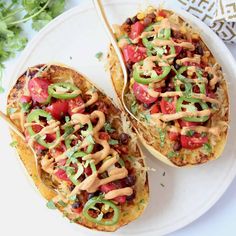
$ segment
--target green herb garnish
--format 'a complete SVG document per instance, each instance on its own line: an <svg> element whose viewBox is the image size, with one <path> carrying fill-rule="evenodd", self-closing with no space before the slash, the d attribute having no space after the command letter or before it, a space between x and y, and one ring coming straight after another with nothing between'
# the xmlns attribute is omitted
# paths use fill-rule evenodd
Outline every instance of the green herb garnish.
<svg viewBox="0 0 236 236"><path fill-rule="evenodd" d="M50 209L56 209L56 207L53 201L54 200L51 200L47 202L46 206Z"/></svg>
<svg viewBox="0 0 236 236"><path fill-rule="evenodd" d="M166 134L166 130L160 129L162 128L157 128L160 138L160 146L163 147L165 142Z"/></svg>
<svg viewBox="0 0 236 236"><path fill-rule="evenodd" d="M90 133L87 137L86 135L86 139L89 144L95 144L94 140L91 134Z"/></svg>
<svg viewBox="0 0 236 236"><path fill-rule="evenodd" d="M203 143L203 148L206 152L210 153L212 150L212 148L210 144L209 143L205 143L204 145Z"/></svg>
<svg viewBox="0 0 236 236"><path fill-rule="evenodd" d="M24 112L29 112L29 111L31 104L29 103L20 103L21 110Z"/></svg>
<svg viewBox="0 0 236 236"><path fill-rule="evenodd" d="M114 139L111 139L107 142L111 145L115 145L119 144L119 141Z"/></svg>
<svg viewBox="0 0 236 236"><path fill-rule="evenodd" d="M16 147L18 143L17 141L14 141L10 143L11 148L12 147Z"/></svg>
<svg viewBox="0 0 236 236"><path fill-rule="evenodd" d="M103 53L101 52L99 52L95 54L95 57L100 61L102 59Z"/></svg>
<svg viewBox="0 0 236 236"><path fill-rule="evenodd" d="M111 133L115 131L115 129L113 129L110 123L106 122L104 125L104 128L106 132Z"/></svg>
<svg viewBox="0 0 236 236"><path fill-rule="evenodd" d="M177 156L180 154L174 151L170 151L167 155L168 158L172 158Z"/></svg>
<svg viewBox="0 0 236 236"><path fill-rule="evenodd" d="M195 133L195 131L193 130L188 130L186 133L186 135L192 137Z"/></svg>

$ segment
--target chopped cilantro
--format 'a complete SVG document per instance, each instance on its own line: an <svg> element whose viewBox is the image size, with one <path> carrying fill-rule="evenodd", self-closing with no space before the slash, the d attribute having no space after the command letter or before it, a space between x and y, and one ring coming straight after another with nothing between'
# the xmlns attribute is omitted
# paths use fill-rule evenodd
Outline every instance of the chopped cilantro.
<svg viewBox="0 0 236 236"><path fill-rule="evenodd" d="M8 114L9 115L10 115L16 112L18 110L15 108L8 108L7 112Z"/></svg>
<svg viewBox="0 0 236 236"><path fill-rule="evenodd" d="M24 112L29 112L29 111L31 104L29 103L20 103L21 110Z"/></svg>
<svg viewBox="0 0 236 236"><path fill-rule="evenodd" d="M159 184L163 187L164 187L166 186L162 183Z"/></svg>
<svg viewBox="0 0 236 236"><path fill-rule="evenodd" d="M150 123L151 117L150 113L145 113L144 115L144 119L149 123Z"/></svg>
<svg viewBox="0 0 236 236"><path fill-rule="evenodd" d="M17 141L14 141L10 143L11 148L12 147L16 147L18 143Z"/></svg>
<svg viewBox="0 0 236 236"><path fill-rule="evenodd" d="M168 102L172 102L173 100L173 98L171 97L164 97L164 100Z"/></svg>
<svg viewBox="0 0 236 236"><path fill-rule="evenodd" d="M102 60L103 54L102 52L97 52L95 55L95 56L100 62L101 58Z"/></svg>
<svg viewBox="0 0 236 236"><path fill-rule="evenodd" d="M178 156L179 154L179 153L172 151L170 151L167 155L168 158L172 158Z"/></svg>
<svg viewBox="0 0 236 236"><path fill-rule="evenodd" d="M51 200L47 202L46 206L50 209L56 209L56 207L53 201L54 200Z"/></svg>
<svg viewBox="0 0 236 236"><path fill-rule="evenodd" d="M163 147L165 142L166 134L166 130L160 129L162 128L157 128L160 138L160 146Z"/></svg>
<svg viewBox="0 0 236 236"><path fill-rule="evenodd" d="M91 134L90 133L87 137L86 135L86 139L89 144L95 144L94 140Z"/></svg>
<svg viewBox="0 0 236 236"><path fill-rule="evenodd" d="M165 176L165 170L162 175L163 176Z"/></svg>
<svg viewBox="0 0 236 236"><path fill-rule="evenodd" d="M62 207L66 207L68 205L66 203L61 200L57 202L59 203L58 204L62 206Z"/></svg>
<svg viewBox="0 0 236 236"><path fill-rule="evenodd" d="M70 121L70 117L69 116L65 116L65 121L66 123Z"/></svg>
<svg viewBox="0 0 236 236"><path fill-rule="evenodd" d="M192 137L195 133L195 131L193 130L188 130L186 133L186 135Z"/></svg>
<svg viewBox="0 0 236 236"><path fill-rule="evenodd" d="M113 129L110 123L106 122L104 125L104 128L106 132L111 133L115 131L115 129Z"/></svg>
<svg viewBox="0 0 236 236"><path fill-rule="evenodd" d="M212 150L212 148L210 144L209 143L205 143L204 145L203 143L203 148L206 152L210 153Z"/></svg>
<svg viewBox="0 0 236 236"><path fill-rule="evenodd" d="M202 132L201 135L201 137L206 137L207 135L207 133L206 132Z"/></svg>
<svg viewBox="0 0 236 236"><path fill-rule="evenodd" d="M112 139L111 139L107 142L111 145L115 145L119 144L118 140Z"/></svg>
<svg viewBox="0 0 236 236"><path fill-rule="evenodd" d="M65 131L63 135L64 138L68 137L68 136L74 132L74 130L73 126L66 126L65 129Z"/></svg>
<svg viewBox="0 0 236 236"><path fill-rule="evenodd" d="M77 196L75 195L73 195L69 197L69 200L74 201L76 200Z"/></svg>
<svg viewBox="0 0 236 236"><path fill-rule="evenodd" d="M132 101L134 102L131 104L131 111L135 116L137 113L138 107L138 103L137 105L136 101Z"/></svg>

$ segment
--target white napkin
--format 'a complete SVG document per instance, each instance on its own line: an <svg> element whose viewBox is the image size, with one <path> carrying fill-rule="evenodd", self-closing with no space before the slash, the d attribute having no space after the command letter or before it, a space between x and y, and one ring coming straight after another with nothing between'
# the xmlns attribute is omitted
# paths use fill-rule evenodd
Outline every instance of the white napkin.
<svg viewBox="0 0 236 236"><path fill-rule="evenodd" d="M236 0L177 0L185 10L199 18L215 31L219 37L220 37L226 42L236 43Z"/></svg>

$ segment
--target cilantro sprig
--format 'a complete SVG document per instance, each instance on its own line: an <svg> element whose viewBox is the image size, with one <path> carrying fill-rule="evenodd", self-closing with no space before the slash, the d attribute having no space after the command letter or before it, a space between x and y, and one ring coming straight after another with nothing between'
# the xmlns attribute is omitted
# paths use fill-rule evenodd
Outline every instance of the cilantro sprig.
<svg viewBox="0 0 236 236"><path fill-rule="evenodd" d="M2 81L4 66L4 62L10 58L15 56L17 52L22 50L27 44L28 40L23 34L22 24L30 20L32 21L32 28L38 31L43 27L50 21L58 15L64 10L65 4L65 0L7 0L0 0L0 93L4 92L2 85Z"/></svg>

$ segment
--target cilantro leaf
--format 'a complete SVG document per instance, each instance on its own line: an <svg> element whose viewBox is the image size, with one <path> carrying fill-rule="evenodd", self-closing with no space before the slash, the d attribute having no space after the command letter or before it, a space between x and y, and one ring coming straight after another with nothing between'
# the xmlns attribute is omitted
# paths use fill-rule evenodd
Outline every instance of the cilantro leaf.
<svg viewBox="0 0 236 236"><path fill-rule="evenodd" d="M51 200L47 202L46 206L50 209L56 209L56 207L53 201L54 200Z"/></svg>
<svg viewBox="0 0 236 236"><path fill-rule="evenodd" d="M119 144L119 141L114 139L111 139L107 142L111 145L115 145Z"/></svg>

